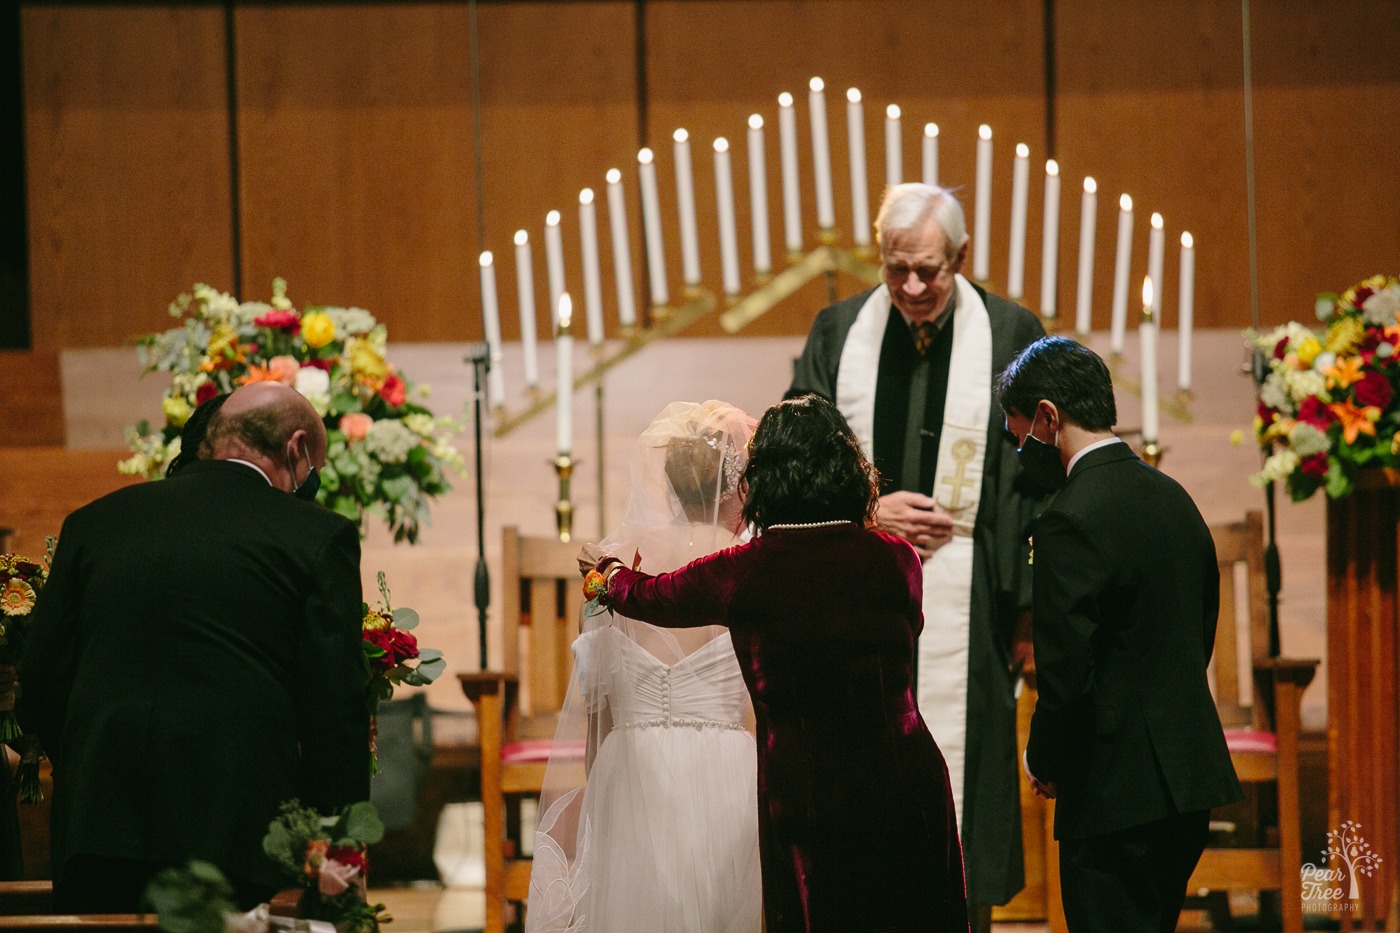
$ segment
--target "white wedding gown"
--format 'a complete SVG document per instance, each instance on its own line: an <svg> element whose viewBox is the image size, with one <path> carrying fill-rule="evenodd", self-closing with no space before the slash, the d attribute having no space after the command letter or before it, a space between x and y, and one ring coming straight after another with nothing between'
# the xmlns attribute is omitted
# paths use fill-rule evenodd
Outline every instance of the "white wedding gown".
<svg viewBox="0 0 1400 933"><path fill-rule="evenodd" d="M528 930L600 933L754 933L761 927L761 884L758 860L755 744L744 723L748 697L727 630L669 666L614 626L605 626L582 634L574 644L575 678L587 695L590 684L603 686L586 701L593 716L609 719L583 786L553 802L542 817L537 835L527 926ZM558 838L577 838L574 852L563 851Z"/></svg>

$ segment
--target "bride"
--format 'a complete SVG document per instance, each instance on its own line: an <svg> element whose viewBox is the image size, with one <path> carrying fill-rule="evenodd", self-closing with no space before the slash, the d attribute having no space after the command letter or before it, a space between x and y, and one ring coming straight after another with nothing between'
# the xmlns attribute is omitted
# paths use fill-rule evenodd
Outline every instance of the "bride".
<svg viewBox="0 0 1400 933"><path fill-rule="evenodd" d="M526 933L757 933L761 923L761 884L758 858L756 766L750 703L727 629L717 626L670 631L615 615L590 602L574 648L574 668L542 794L526 921ZM726 402L670 403L640 437L631 465L631 484L622 526L601 544L610 554L641 555L645 570L660 574L740 542L741 506L738 487L755 421Z"/></svg>

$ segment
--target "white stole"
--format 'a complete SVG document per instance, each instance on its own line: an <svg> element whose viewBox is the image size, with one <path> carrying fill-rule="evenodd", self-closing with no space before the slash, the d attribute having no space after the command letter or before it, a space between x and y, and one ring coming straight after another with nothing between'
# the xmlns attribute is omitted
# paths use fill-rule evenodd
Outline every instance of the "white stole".
<svg viewBox="0 0 1400 933"><path fill-rule="evenodd" d="M970 618L974 556L973 537L981 490L992 395L992 333L987 309L980 295L965 278L958 274L952 350L937 465L932 495L954 518L954 536L923 564L924 628L918 644L918 706L947 763L958 819L961 826L966 750ZM869 457L873 458L874 408L880 352L892 305L887 287L879 287L869 296L849 331L840 358L836 390L836 402Z"/></svg>

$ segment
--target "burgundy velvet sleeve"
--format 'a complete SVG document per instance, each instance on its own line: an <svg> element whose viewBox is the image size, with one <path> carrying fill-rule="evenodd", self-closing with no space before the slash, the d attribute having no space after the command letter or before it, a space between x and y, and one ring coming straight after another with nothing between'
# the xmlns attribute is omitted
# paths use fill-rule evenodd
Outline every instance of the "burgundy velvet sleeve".
<svg viewBox="0 0 1400 933"><path fill-rule="evenodd" d="M619 614L660 626L677 628L727 624L728 609L736 584L744 546L709 555L673 572L654 576L624 567L614 572L608 586L608 604Z"/></svg>
<svg viewBox="0 0 1400 933"><path fill-rule="evenodd" d="M923 612L923 569L922 560L912 545L906 540L890 533L881 531L880 536L887 541L892 549L896 551L900 569L905 573L910 599L908 611L911 627L915 640L921 634L925 623Z"/></svg>

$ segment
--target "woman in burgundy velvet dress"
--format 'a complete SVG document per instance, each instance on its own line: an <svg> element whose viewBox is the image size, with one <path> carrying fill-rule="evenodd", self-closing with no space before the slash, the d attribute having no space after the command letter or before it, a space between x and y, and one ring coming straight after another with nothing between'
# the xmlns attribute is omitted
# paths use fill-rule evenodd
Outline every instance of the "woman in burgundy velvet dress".
<svg viewBox="0 0 1400 933"><path fill-rule="evenodd" d="M943 757L917 710L911 682L911 657L922 626L920 558L906 541L871 528L877 500L876 474L837 408L813 395L775 405L765 413L751 442L744 513L760 536L661 576L649 576L586 548L581 563L593 566L584 587L623 615L668 627L727 625L754 705L757 726L759 839L767 931L967 931L962 851Z"/></svg>

